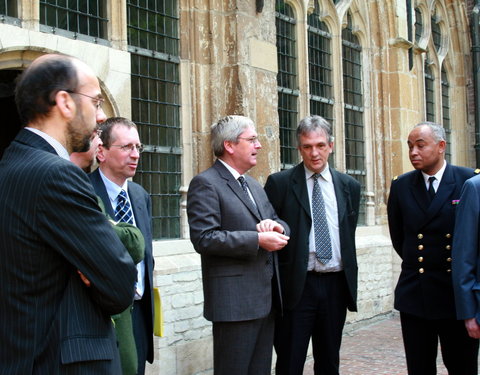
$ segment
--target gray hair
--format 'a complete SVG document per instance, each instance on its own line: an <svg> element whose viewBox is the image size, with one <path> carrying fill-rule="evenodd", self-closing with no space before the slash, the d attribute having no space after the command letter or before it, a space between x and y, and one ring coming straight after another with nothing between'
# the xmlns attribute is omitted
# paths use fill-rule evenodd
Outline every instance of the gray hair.
<svg viewBox="0 0 480 375"><path fill-rule="evenodd" d="M441 141L446 141L446 135L445 130L442 125L433 122L425 121L426 122L421 122L414 126L414 129L420 127L425 126L429 127L432 133L435 143L439 143Z"/></svg>
<svg viewBox="0 0 480 375"><path fill-rule="evenodd" d="M332 134L332 129L330 124L327 120L322 117L317 115L308 116L301 120L297 128L296 134L297 136L297 145L300 146L300 136L313 132L323 132L327 137L327 142L330 143L334 141L334 138Z"/></svg>
<svg viewBox="0 0 480 375"><path fill-rule="evenodd" d="M255 128L254 122L250 119L246 117L237 115L231 115L223 118L211 126L211 146L216 157L221 157L224 153L224 142L229 141L238 143L238 139L245 130L250 127Z"/></svg>

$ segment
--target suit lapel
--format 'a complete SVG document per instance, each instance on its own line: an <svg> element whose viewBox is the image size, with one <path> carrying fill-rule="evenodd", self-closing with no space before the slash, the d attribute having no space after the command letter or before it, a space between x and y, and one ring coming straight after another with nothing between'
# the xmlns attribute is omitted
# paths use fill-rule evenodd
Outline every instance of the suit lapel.
<svg viewBox="0 0 480 375"><path fill-rule="evenodd" d="M239 183L221 162L217 160L214 165L214 167L221 177L225 180L227 185L234 193L244 204L255 217L259 220L261 220L260 214L257 208L245 193ZM249 186L251 192L255 199L258 194L254 194L254 189ZM260 202L257 200L258 204Z"/></svg>
<svg viewBox="0 0 480 375"><path fill-rule="evenodd" d="M349 195L349 191L345 183L339 177L339 175L334 169L330 168L330 172L332 176L332 179L337 203L338 219L339 225L343 220L346 213L346 204L348 200Z"/></svg>
<svg viewBox="0 0 480 375"><path fill-rule="evenodd" d="M308 195L306 180L305 170L303 162L295 167L292 178L293 183L292 186L292 190L294 194L300 205L303 209L307 215L311 220L311 213Z"/></svg>
<svg viewBox="0 0 480 375"><path fill-rule="evenodd" d="M453 174L453 170L449 164L447 165L434 198L429 206L428 205L424 222L425 223L431 220L445 204L449 204L449 199L454 191L456 187L455 178ZM426 191L426 187L424 190Z"/></svg>
<svg viewBox="0 0 480 375"><path fill-rule="evenodd" d="M127 186L127 188L135 220L136 226L142 230L144 226L144 219L146 216L146 208L144 204L142 204L142 200L137 196L131 187L132 186L129 181Z"/></svg>
<svg viewBox="0 0 480 375"><path fill-rule="evenodd" d="M413 175L412 182L410 189L414 198L418 205L422 210L425 214L429 206L429 199L424 180L423 176L421 172L417 170Z"/></svg>
<svg viewBox="0 0 480 375"><path fill-rule="evenodd" d="M114 210L113 210L111 202L104 184L99 172L98 167L95 171L90 174L90 179L97 195L100 197L104 204L105 209L108 215L113 219L115 218Z"/></svg>

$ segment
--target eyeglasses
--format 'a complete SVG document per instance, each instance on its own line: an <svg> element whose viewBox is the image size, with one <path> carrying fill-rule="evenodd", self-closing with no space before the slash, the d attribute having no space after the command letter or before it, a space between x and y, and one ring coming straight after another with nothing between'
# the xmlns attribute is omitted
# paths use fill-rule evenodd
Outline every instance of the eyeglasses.
<svg viewBox="0 0 480 375"><path fill-rule="evenodd" d="M97 129L94 131L94 135L95 134L99 137L101 137L101 135L103 131L102 129Z"/></svg>
<svg viewBox="0 0 480 375"><path fill-rule="evenodd" d="M125 145L112 145L109 147L116 147L120 148L123 152L129 152L129 153L133 152L134 149L136 149L138 153L142 153L144 150L144 145L142 144L129 144Z"/></svg>
<svg viewBox="0 0 480 375"><path fill-rule="evenodd" d="M101 109L103 104L105 101L105 99L97 97L93 97L89 95L69 90L64 90L67 92L71 94L75 94L90 98L91 99L94 101L96 109L99 110Z"/></svg>
<svg viewBox="0 0 480 375"><path fill-rule="evenodd" d="M256 136L252 136L254 137L238 137L238 139L242 139L247 141L251 143L251 144L255 144L259 143L259 138Z"/></svg>

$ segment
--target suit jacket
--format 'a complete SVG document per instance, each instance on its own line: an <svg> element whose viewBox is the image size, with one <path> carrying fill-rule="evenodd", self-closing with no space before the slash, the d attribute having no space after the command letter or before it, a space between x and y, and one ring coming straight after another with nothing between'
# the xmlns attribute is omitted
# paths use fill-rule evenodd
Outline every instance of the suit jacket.
<svg viewBox="0 0 480 375"><path fill-rule="evenodd" d="M430 205L426 187L421 171L415 170L402 175L392 181L387 209L390 234L394 249L402 259L401 273L395 291L395 300L394 305L397 310L424 318L439 319L455 318L455 307L451 275L452 247L456 205L464 182L475 174L472 169L447 164L446 168L434 199Z"/></svg>
<svg viewBox="0 0 480 375"><path fill-rule="evenodd" d="M300 163L293 168L270 175L267 180L265 190L273 206L280 218L286 221L291 230L290 239L286 247L279 252L279 263L281 284L284 303L287 309L293 309L299 302L303 291L306 279L309 254L309 236L312 224L312 220L305 174L304 164ZM358 216L360 197L360 185L356 179L330 168L333 181L338 210L338 214L341 256L348 287L348 308L352 311L356 311L358 267L356 257L355 234Z"/></svg>
<svg viewBox="0 0 480 375"><path fill-rule="evenodd" d="M190 228L190 237L196 251L201 255L204 297L204 315L206 319L216 322L241 321L263 318L270 313L272 303L272 269L268 262L268 252L258 247L258 233L255 225L266 218L278 221L288 234L288 227L285 222L279 220L260 184L249 176L245 177L256 203L257 209L232 175L218 159L213 166L193 178L189 187L187 199L187 211Z"/></svg>
<svg viewBox="0 0 480 375"><path fill-rule="evenodd" d="M153 349L153 319L154 313L153 290L153 276L154 262L152 249L151 208L151 198L144 188L132 181L128 181L128 193L135 219L136 225L142 233L145 241L145 252L144 256L145 272L145 291L142 300L150 309L144 315L145 322L147 323L147 337L149 337L147 360L152 363L154 358ZM98 169L88 175L96 192L103 202L107 213L113 218L115 215L106 189Z"/></svg>
<svg viewBox="0 0 480 375"><path fill-rule="evenodd" d="M480 240L480 176L475 176L465 182L457 209L452 254L452 275L456 305L457 318L462 320L475 317L480 323Z"/></svg>
<svg viewBox="0 0 480 375"><path fill-rule="evenodd" d="M96 197L86 174L72 163L59 157L45 139L24 128L7 149L0 163L0 279L0 339L2 346L0 353L0 374L118 374L120 362L110 315L120 312L132 303L136 273L135 265L97 204ZM79 280L78 269L92 282L88 288Z"/></svg>

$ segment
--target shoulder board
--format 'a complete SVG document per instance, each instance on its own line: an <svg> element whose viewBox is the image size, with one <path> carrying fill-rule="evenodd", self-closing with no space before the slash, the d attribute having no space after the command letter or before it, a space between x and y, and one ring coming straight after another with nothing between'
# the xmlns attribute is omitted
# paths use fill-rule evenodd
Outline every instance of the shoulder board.
<svg viewBox="0 0 480 375"><path fill-rule="evenodd" d="M393 179L394 181L398 179L398 176L394 176ZM479 171L480 171L480 170L479 169Z"/></svg>
<svg viewBox="0 0 480 375"><path fill-rule="evenodd" d="M480 169L478 168L474 170L475 175L476 174L479 174L480 173Z"/></svg>

